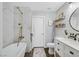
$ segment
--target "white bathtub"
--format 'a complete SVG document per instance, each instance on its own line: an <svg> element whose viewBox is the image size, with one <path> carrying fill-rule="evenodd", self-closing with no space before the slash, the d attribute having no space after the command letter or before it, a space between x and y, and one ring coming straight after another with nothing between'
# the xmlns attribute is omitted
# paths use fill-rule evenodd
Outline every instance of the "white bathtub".
<svg viewBox="0 0 79 59"><path fill-rule="evenodd" d="M26 43L22 42L21 41L17 47L17 43L12 44L2 49L0 56L5 57L24 57L25 52L26 48Z"/></svg>

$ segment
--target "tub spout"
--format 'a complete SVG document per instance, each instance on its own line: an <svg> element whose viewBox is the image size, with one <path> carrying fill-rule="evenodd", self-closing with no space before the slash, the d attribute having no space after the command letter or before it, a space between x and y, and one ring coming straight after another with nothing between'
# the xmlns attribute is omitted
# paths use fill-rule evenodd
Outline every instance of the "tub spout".
<svg viewBox="0 0 79 59"><path fill-rule="evenodd" d="M17 46L18 46L20 42L24 37L25 36L20 36L18 39L18 41Z"/></svg>

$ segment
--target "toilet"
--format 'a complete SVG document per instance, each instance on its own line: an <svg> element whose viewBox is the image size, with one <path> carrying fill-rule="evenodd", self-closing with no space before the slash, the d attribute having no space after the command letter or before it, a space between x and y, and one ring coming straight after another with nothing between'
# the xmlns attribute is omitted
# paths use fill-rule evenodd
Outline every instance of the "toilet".
<svg viewBox="0 0 79 59"><path fill-rule="evenodd" d="M55 47L55 43L47 43L47 47L49 48L48 53L50 54L54 54L54 52L53 48Z"/></svg>

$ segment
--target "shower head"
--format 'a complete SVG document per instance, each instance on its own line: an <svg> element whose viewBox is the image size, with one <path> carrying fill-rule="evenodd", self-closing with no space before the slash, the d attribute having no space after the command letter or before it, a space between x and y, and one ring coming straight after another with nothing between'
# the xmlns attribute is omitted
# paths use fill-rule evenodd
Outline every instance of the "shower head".
<svg viewBox="0 0 79 59"><path fill-rule="evenodd" d="M18 7L16 7L21 14L22 16L23 14L23 13L20 9L20 7L16 6Z"/></svg>

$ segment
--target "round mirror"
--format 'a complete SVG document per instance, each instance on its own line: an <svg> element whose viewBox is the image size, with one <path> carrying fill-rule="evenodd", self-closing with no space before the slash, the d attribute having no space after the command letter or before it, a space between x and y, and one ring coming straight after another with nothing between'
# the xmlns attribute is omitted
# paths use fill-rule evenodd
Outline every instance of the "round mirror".
<svg viewBox="0 0 79 59"><path fill-rule="evenodd" d="M79 8L77 8L71 15L69 19L69 23L72 29L78 32L79 32Z"/></svg>

